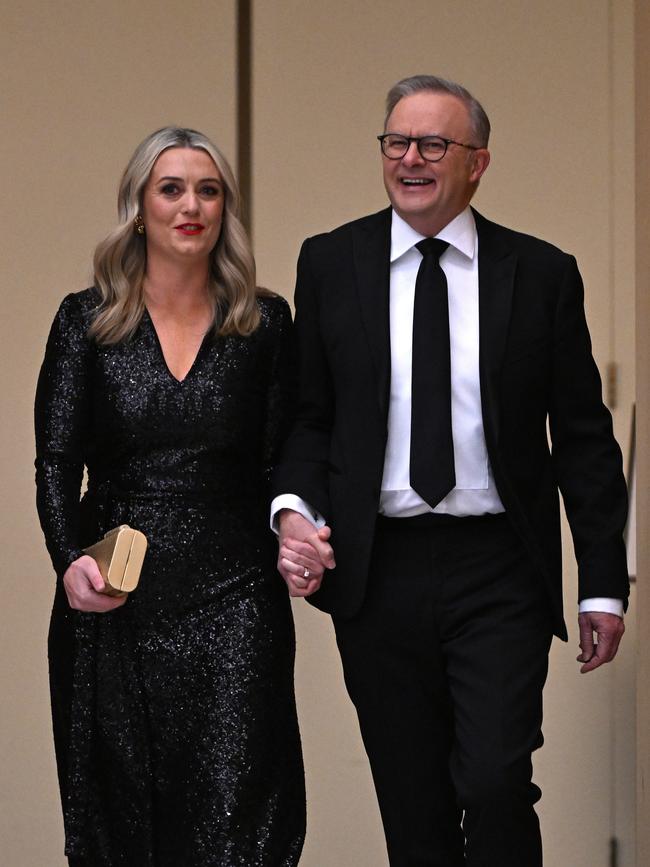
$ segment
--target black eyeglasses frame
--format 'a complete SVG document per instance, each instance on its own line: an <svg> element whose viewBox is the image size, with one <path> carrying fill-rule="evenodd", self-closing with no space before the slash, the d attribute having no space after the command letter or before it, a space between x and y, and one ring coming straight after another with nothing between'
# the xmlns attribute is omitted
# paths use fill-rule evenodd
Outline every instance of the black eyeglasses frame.
<svg viewBox="0 0 650 867"><path fill-rule="evenodd" d="M443 159L446 154L450 144L454 144L461 147L472 150L478 150L482 148L467 144L435 134L418 137L408 136L397 133L392 133L388 132L377 136L381 149L383 155L392 160L402 159L407 154L412 142L415 142L419 153L422 158L428 162L437 162ZM399 156L390 156L384 152L384 140L390 136L397 137L402 139L407 142L407 146L403 154ZM445 147L443 153L434 160L422 154L421 141L435 139L444 142Z"/></svg>

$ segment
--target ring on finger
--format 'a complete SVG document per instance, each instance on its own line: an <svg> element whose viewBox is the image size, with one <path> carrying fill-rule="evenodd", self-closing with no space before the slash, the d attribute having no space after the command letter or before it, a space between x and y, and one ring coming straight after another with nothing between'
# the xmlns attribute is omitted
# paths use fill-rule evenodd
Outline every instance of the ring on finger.
<svg viewBox="0 0 650 867"><path fill-rule="evenodd" d="M310 570L306 568L304 568L303 577L305 579L309 579L310 575Z"/></svg>

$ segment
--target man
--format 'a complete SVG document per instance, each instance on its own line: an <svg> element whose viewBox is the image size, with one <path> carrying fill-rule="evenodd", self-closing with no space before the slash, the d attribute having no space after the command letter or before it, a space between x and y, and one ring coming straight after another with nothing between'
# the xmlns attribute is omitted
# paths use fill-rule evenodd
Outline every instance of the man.
<svg viewBox="0 0 650 867"><path fill-rule="evenodd" d="M468 207L488 163L489 122L480 104L462 87L431 76L403 79L389 91L384 135L380 136L384 182L392 207L306 241L300 254L295 300L301 363L298 417L276 479L280 542L279 567L293 595L304 595L333 616L348 691L355 704L378 796L392 867L540 867L542 859L530 754L541 745L542 694L552 633L567 639L562 613L559 490L563 496L578 560L582 672L613 659L622 633L628 583L622 533L626 517L625 484L584 317L582 284L574 258L546 243L493 224ZM331 568L320 586L323 565Z"/></svg>

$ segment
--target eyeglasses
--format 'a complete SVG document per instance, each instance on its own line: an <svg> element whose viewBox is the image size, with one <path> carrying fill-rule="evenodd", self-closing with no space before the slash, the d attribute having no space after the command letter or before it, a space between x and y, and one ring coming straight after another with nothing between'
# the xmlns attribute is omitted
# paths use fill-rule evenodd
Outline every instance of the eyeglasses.
<svg viewBox="0 0 650 867"><path fill-rule="evenodd" d="M387 158L395 160L403 158L406 154L412 142L416 143L419 154L425 161L434 162L442 160L446 153L449 145L453 144L467 149L476 150L480 148L435 135L420 137L413 137L390 133L386 133L376 137L380 143L382 152Z"/></svg>

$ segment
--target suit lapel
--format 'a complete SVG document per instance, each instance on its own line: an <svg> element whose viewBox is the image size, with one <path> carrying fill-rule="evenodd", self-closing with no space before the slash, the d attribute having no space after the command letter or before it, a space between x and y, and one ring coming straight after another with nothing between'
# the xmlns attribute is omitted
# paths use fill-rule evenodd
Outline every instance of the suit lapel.
<svg viewBox="0 0 650 867"><path fill-rule="evenodd" d="M497 442L499 433L499 391L500 375L508 334L517 261L517 256L500 227L490 222L474 211L479 242L479 281L480 365L481 391L484 421L486 425L486 437L491 432Z"/></svg>
<svg viewBox="0 0 650 867"><path fill-rule="evenodd" d="M386 418L388 409L390 374L390 332L389 309L391 208L387 208L355 226L352 240L354 269L361 314L376 374L377 397L382 418Z"/></svg>
<svg viewBox="0 0 650 867"><path fill-rule="evenodd" d="M517 261L517 257L503 230L474 211L479 241L479 298L481 392L484 420L497 441L499 430L499 380L508 334ZM354 269L361 314L376 374L377 398L382 418L387 417L390 381L390 327L389 310L391 209L387 208L354 226L352 239Z"/></svg>

